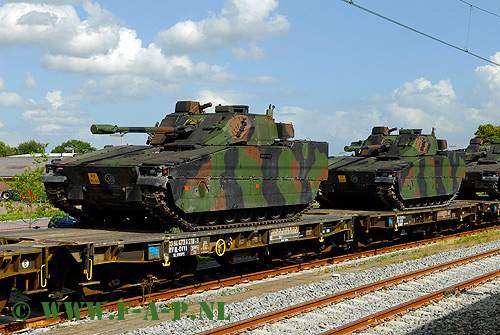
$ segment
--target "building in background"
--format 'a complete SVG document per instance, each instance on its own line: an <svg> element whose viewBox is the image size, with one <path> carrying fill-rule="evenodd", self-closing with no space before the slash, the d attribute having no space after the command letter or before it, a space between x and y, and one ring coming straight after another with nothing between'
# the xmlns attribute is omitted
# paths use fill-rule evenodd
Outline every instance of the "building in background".
<svg viewBox="0 0 500 335"><path fill-rule="evenodd" d="M40 157L40 153L33 156L29 154L19 155L4 157L0 157L0 194L4 191L9 189L8 182L12 182L15 175L20 175L27 167L31 167L35 166L34 161L36 157ZM75 155L71 153L51 153L46 155L49 157L47 162L44 161L36 165L44 166L48 162L55 158L70 157Z"/></svg>

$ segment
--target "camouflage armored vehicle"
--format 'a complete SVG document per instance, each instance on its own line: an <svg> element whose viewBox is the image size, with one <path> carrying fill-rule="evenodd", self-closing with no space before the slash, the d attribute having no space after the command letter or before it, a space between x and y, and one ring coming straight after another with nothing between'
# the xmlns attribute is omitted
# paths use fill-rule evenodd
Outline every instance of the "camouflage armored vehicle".
<svg viewBox="0 0 500 335"><path fill-rule="evenodd" d="M500 141L495 141L488 145L484 145L483 140L479 138L473 138L466 150L466 175L462 183L460 190L460 197L466 199L471 199L475 197L477 192L486 192L490 198L496 199L500 199L499 177L500 167Z"/></svg>
<svg viewBox="0 0 500 335"><path fill-rule="evenodd" d="M327 179L327 166L328 144L324 142L289 140L295 136L292 124L276 123L273 117L274 107L268 109L265 115L250 114L247 106L238 105L216 106L215 113L206 113L202 110L211 104L201 105L191 101L181 101L176 103L175 112L166 116L157 127L121 127L109 125L92 125L91 130L93 134L105 134L139 132L150 134L147 146L110 146L98 151L77 156L70 160L48 164L43 180L50 200L55 206L82 220L109 221L140 220L145 217L151 217L183 230L206 229L210 226L270 220L277 221L293 220L309 207L316 195L321 181Z"/></svg>
<svg viewBox="0 0 500 335"><path fill-rule="evenodd" d="M328 181L323 182L321 188L321 194L318 198L323 207L338 207L342 206L364 208L373 208L382 205L391 209L404 210L413 207L426 207L446 204L456 197L462 180L465 174L465 153L446 151L447 145L445 140L437 140L434 134L426 135L422 134L420 129L400 129L399 134L395 135L389 134L394 130L386 127L374 127L370 136L365 141L353 142L351 146L347 146L343 149L348 152L354 152L354 156L348 156L330 157L329 162L329 174Z"/></svg>

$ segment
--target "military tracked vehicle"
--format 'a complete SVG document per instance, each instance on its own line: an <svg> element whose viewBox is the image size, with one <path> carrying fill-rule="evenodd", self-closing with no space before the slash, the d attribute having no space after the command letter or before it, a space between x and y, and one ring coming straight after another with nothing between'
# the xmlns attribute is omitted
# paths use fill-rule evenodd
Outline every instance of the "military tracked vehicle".
<svg viewBox="0 0 500 335"><path fill-rule="evenodd" d="M250 114L248 106L239 105L215 106L215 113L205 113L204 109L212 104L201 105L192 101L181 101L176 104L174 113L167 115L156 127L122 127L111 125L92 125L91 131L95 134L132 133L137 132L149 134L147 145L110 146L98 151L81 155L65 161L54 161L46 166L46 173L43 179L49 199L56 207L84 221L130 221L152 216L174 228L178 227L182 230L208 229L257 221L266 222L282 222L295 219L309 207L316 195L321 182L327 179L328 144L324 142L289 140L295 136L292 124L278 123L273 119L274 106L269 108L264 115Z"/></svg>
<svg viewBox="0 0 500 335"><path fill-rule="evenodd" d="M466 199L471 199L475 197L478 192L486 192L490 198L496 199L500 199L500 187L499 183L500 161L500 141L494 141L488 145L484 144L482 139L478 138L470 139L470 143L466 150L466 174L460 190L460 197Z"/></svg>
<svg viewBox="0 0 500 335"><path fill-rule="evenodd" d="M423 135L420 129L400 129L398 136L390 133L395 130L387 127L374 127L370 136L364 141L354 142L343 149L347 152L354 152L353 156L329 157L329 177L321 186L321 195L318 199L323 207L340 207L373 208L382 205L390 209L404 210L415 207L427 207L447 204L457 196L461 182L465 175L465 153L446 151L447 145L445 140L438 140L433 134Z"/></svg>

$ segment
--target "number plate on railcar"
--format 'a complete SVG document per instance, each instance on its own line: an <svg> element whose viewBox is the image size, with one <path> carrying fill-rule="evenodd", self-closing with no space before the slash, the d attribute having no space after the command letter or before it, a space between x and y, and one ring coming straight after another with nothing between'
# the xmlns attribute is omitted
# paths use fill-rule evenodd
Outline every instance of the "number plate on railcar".
<svg viewBox="0 0 500 335"><path fill-rule="evenodd" d="M200 238L185 238L187 239L171 240L169 246L169 257L173 258L176 257L182 257L192 255L196 255L200 254Z"/></svg>
<svg viewBox="0 0 500 335"><path fill-rule="evenodd" d="M338 179L340 183L341 182L345 183L346 181L346 176L344 175L338 175Z"/></svg>
<svg viewBox="0 0 500 335"><path fill-rule="evenodd" d="M269 244L270 243L274 243L287 241L294 240L299 238L299 228L298 226L294 226L292 227L288 227L273 229L270 232Z"/></svg>
<svg viewBox="0 0 500 335"><path fill-rule="evenodd" d="M100 184L100 183L97 173L88 173L88 177L91 184Z"/></svg>
<svg viewBox="0 0 500 335"><path fill-rule="evenodd" d="M444 211L439 211L437 214L437 219L439 220L448 219L446 218L451 218L452 216L451 210L442 210Z"/></svg>

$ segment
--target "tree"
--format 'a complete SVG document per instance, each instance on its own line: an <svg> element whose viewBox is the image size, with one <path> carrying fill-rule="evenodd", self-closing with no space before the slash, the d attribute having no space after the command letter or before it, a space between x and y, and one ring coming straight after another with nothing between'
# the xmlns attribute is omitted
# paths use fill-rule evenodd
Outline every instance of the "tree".
<svg viewBox="0 0 500 335"><path fill-rule="evenodd" d="M20 176L16 174L13 178L14 182L6 182L10 188L17 190L16 197L16 201L12 200L2 203L8 213L19 213L23 215L23 220L29 224L30 230L32 223L36 222L35 214L40 218L46 210L51 207L49 201L48 203L44 186L42 182L42 178L45 172L45 168L42 166L38 166L42 161L46 161L49 159L43 153L41 157L36 157L33 162L35 168L27 167Z"/></svg>
<svg viewBox="0 0 500 335"><path fill-rule="evenodd" d="M479 124L478 129L475 133L476 136L480 138L485 142L490 143L488 142L492 142L495 140L500 140L500 126L494 126L491 124L486 124L484 125L480 125Z"/></svg>
<svg viewBox="0 0 500 335"><path fill-rule="evenodd" d="M40 153L44 153L47 145L43 143L34 141L35 140L31 140L29 141L20 143L17 148L17 154L23 154Z"/></svg>
<svg viewBox="0 0 500 335"><path fill-rule="evenodd" d="M66 147L70 147L74 148L74 152L77 153L85 153L97 150L89 144L91 143L81 141L79 140L73 139L68 141L64 142L60 145L55 147L52 151L52 153L62 153L67 152Z"/></svg>
<svg viewBox="0 0 500 335"><path fill-rule="evenodd" d="M16 154L16 150L17 149L10 147L3 142L0 141L0 157L2 157L11 156Z"/></svg>

